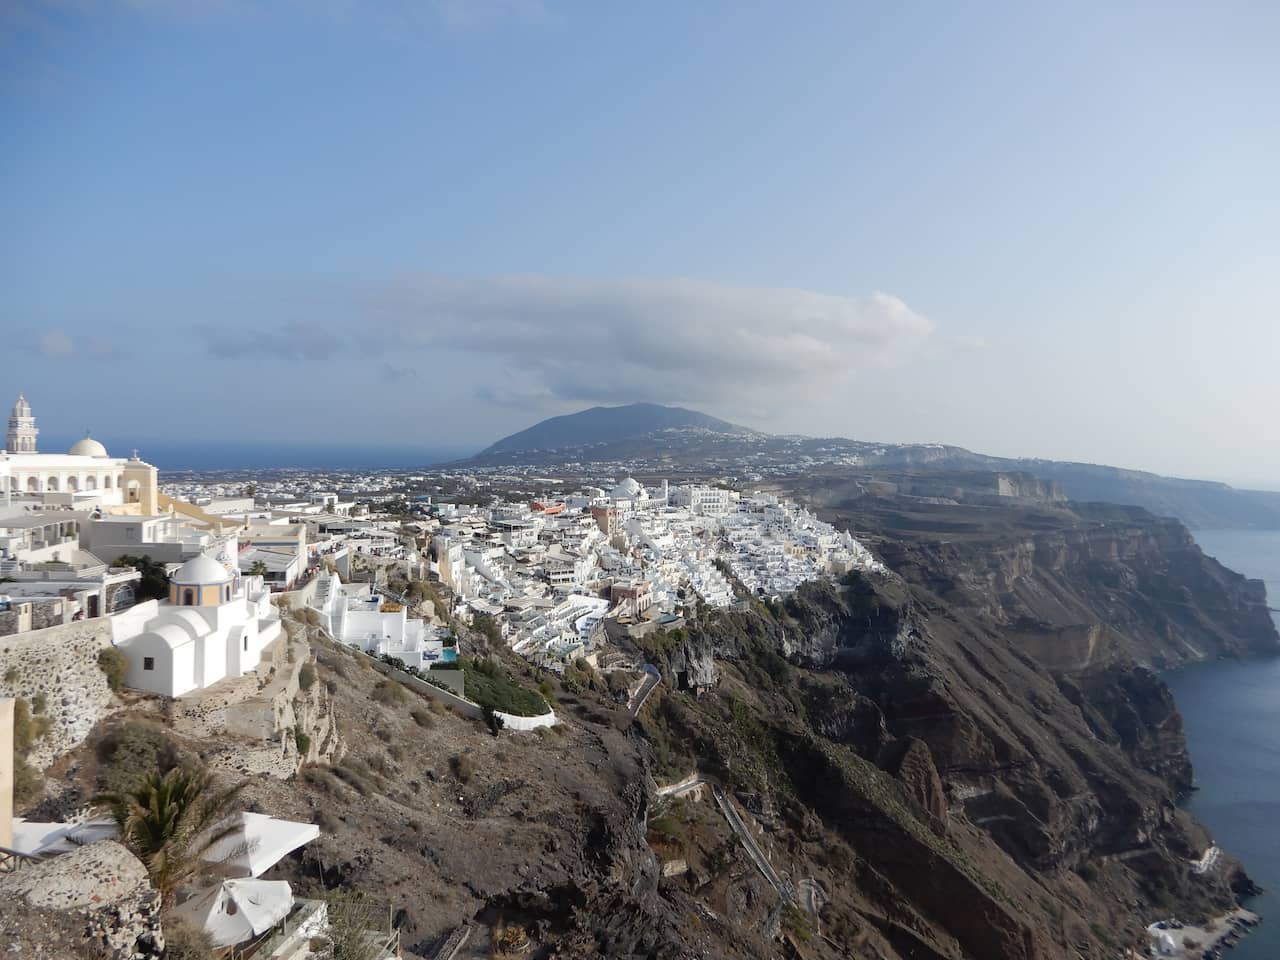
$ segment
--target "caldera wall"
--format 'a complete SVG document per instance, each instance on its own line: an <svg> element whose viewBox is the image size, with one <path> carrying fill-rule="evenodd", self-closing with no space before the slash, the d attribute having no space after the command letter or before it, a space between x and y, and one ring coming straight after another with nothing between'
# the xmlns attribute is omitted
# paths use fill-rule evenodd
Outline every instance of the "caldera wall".
<svg viewBox="0 0 1280 960"><path fill-rule="evenodd" d="M49 731L34 743L27 756L27 761L42 771L56 758L82 743L112 703L112 694L97 661L100 651L111 645L111 626L108 618L96 618L52 627L0 639L0 697L24 698L33 708L43 696L44 712L52 721Z"/></svg>

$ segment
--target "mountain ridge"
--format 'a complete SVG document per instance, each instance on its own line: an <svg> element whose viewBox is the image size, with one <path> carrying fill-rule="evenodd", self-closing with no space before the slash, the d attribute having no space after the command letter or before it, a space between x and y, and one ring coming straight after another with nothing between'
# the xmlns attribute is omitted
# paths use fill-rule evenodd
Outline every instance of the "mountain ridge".
<svg viewBox="0 0 1280 960"><path fill-rule="evenodd" d="M1192 528L1280 529L1280 492L1243 490L1221 482L1174 477L1117 466L1035 458L996 457L943 443L881 443L843 438L769 434L685 408L649 403L596 408L550 418L500 440L457 465L471 467L581 465L631 466L640 461L651 461L666 471L705 471L713 462L717 473L779 474L835 468L845 477L854 472L875 478L885 471L902 471L942 477L956 471L1030 475L1059 488L1063 496L1074 501L1139 505L1161 516L1175 516Z"/></svg>
<svg viewBox="0 0 1280 960"><path fill-rule="evenodd" d="M573 413L547 418L523 430L500 439L476 455L473 459L500 454L556 450L571 446L596 443L647 435L665 430L696 429L727 435L758 435L757 431L690 409L651 403L634 403L614 406L597 406Z"/></svg>

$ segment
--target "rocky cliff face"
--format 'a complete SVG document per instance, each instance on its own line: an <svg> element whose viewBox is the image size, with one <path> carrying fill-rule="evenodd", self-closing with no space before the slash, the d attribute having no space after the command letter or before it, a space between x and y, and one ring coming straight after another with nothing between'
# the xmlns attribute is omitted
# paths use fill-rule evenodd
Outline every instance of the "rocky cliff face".
<svg viewBox="0 0 1280 960"><path fill-rule="evenodd" d="M948 956L948 942L966 956L1054 956L1063 949L1080 950L1061 911L1097 918L1082 936L1102 952L1110 941L1143 947L1137 921L1166 912L1197 914L1223 908L1247 881L1233 863L1212 875L1196 875L1188 865L1209 844L1205 832L1175 805L1192 780L1179 715L1167 688L1149 667L1220 655L1275 652L1280 646L1260 588L1203 555L1180 524L1121 508L1034 511L967 528L966 508L932 508L947 519L931 532L914 504L888 524L884 516L870 518L881 556L902 576L855 580L841 587L810 585L794 597L744 613L707 616L668 650L656 641L649 651L671 677L698 677L706 692L694 712L703 715L728 684L745 681L763 742L787 741L772 768L702 717L682 723L699 756L727 780L745 779L757 790L795 796L867 862L906 904L937 955ZM944 863L964 874L964 864L978 864L979 883L948 880L951 899L938 903L916 882L920 871L945 872ZM877 773L896 781L920 830L906 828L883 799ZM1020 902L1027 889L1047 891L1047 905ZM940 841L908 854L922 835ZM981 934L967 921L981 915Z"/></svg>

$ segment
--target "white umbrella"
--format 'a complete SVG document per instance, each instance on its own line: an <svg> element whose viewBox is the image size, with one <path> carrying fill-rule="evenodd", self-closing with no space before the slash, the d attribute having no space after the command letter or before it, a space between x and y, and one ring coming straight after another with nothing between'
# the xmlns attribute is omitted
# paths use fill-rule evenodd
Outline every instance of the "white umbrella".
<svg viewBox="0 0 1280 960"><path fill-rule="evenodd" d="M175 909L175 913L187 918L210 934L216 947L232 946L264 933L287 916L292 908L293 896L288 881L266 881L250 879L228 879L198 894Z"/></svg>
<svg viewBox="0 0 1280 960"><path fill-rule="evenodd" d="M242 876L258 877L290 852L319 837L318 825L277 819L263 814L245 812L238 815L237 829L214 845L202 857L205 862L218 865L225 873Z"/></svg>

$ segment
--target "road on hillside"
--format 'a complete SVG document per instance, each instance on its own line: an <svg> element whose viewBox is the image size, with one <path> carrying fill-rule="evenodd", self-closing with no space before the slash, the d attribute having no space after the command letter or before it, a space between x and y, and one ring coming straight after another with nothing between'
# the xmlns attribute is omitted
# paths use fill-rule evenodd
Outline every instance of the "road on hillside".
<svg viewBox="0 0 1280 960"><path fill-rule="evenodd" d="M822 906L827 900L825 893L814 878L804 878L797 883L797 891L799 904L806 912L815 917L819 915Z"/></svg>
<svg viewBox="0 0 1280 960"><path fill-rule="evenodd" d="M629 711L632 718L636 717L652 692L661 681L661 674L657 667L650 664L645 664L640 668L647 675L634 696L629 706Z"/></svg>

